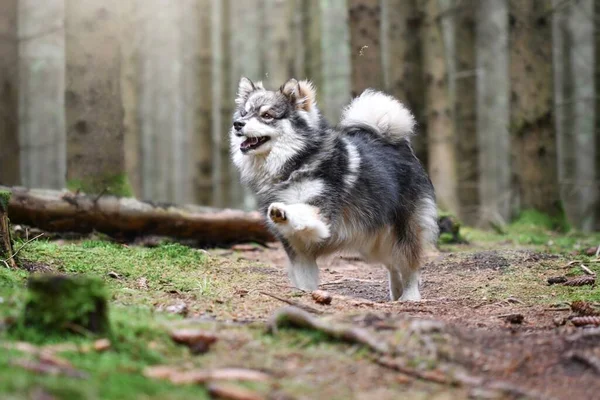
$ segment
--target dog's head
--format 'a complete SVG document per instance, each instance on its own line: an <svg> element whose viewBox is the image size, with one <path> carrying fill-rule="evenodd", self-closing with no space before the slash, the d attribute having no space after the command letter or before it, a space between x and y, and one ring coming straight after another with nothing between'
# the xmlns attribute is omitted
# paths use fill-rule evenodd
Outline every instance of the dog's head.
<svg viewBox="0 0 600 400"><path fill-rule="evenodd" d="M283 162L290 156L301 150L310 138L306 136L318 128L320 123L320 118L315 99L316 94L313 85L307 81L289 80L276 91L265 90L261 82L254 83L247 78L242 78L239 83L236 104L231 131L231 144L234 158L247 157L267 157L272 154Z"/></svg>

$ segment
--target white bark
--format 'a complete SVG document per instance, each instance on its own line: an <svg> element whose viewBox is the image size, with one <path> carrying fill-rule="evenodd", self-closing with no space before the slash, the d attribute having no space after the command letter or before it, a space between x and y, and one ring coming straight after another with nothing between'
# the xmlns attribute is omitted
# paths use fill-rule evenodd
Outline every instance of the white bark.
<svg viewBox="0 0 600 400"><path fill-rule="evenodd" d="M65 72L65 34L64 29L65 7L64 0L20 0L18 14L19 60L19 145L21 150L20 167L22 184L29 187L50 188L64 188L66 173L66 136L64 106Z"/></svg>
<svg viewBox="0 0 600 400"><path fill-rule="evenodd" d="M479 155L481 216L482 223L486 224L492 222L501 224L507 222L510 216L511 187L509 120L508 17L508 6L506 0L481 0L477 12L476 40L477 88L477 128L480 151Z"/></svg>

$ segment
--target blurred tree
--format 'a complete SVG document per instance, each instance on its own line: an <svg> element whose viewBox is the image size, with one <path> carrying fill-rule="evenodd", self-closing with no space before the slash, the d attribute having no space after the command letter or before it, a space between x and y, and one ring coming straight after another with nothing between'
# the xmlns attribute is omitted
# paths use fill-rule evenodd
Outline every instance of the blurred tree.
<svg viewBox="0 0 600 400"><path fill-rule="evenodd" d="M308 13L309 9L309 0L290 0L287 2L291 23L291 31L290 44L292 55L292 71L291 75L297 79L303 79L307 78L306 63L306 57L308 37L309 17Z"/></svg>
<svg viewBox="0 0 600 400"><path fill-rule="evenodd" d="M509 0L509 33L511 96L510 118L511 140L513 163L514 206L516 211L530 208L552 215L558 215L560 211L560 199L558 185L556 146L556 135L554 123L552 58L551 23L551 0L533 0L529 1Z"/></svg>
<svg viewBox="0 0 600 400"><path fill-rule="evenodd" d="M41 2L37 0L19 0L18 7L19 64L19 86L18 90L19 102L19 135L21 184L29 187L61 189L65 187L66 167L66 137L64 104L65 94L65 33L64 29L65 11L65 0L49 0Z"/></svg>
<svg viewBox="0 0 600 400"><path fill-rule="evenodd" d="M108 0L101 3L76 0L66 0L66 54L67 72L65 97L67 132L67 179L69 187L91 193L107 192L122 195L130 195L130 190L125 169L123 123L123 110L120 87L120 65L119 16L117 0Z"/></svg>
<svg viewBox="0 0 600 400"><path fill-rule="evenodd" d="M477 4L477 0L456 0L454 5L453 22L455 33L455 94L454 98L455 104L454 110L457 141L458 193L460 205L460 218L464 223L472 225L477 224L479 217L479 178L478 155L477 120L476 111L477 107L476 90L477 84L475 42L475 16Z"/></svg>
<svg viewBox="0 0 600 400"><path fill-rule="evenodd" d="M417 135L412 138L413 147L418 157L424 165L428 166L427 151L427 128L425 114L424 82L423 81L420 30L422 26L422 18L418 9L416 0L382 0L381 5L381 49L383 80L383 84L386 91L395 96L408 106L415 116L417 123Z"/></svg>
<svg viewBox="0 0 600 400"><path fill-rule="evenodd" d="M2 0L0 4L0 184L9 185L17 185L20 179L19 166L18 117L18 56L17 23L17 0Z"/></svg>
<svg viewBox="0 0 600 400"><path fill-rule="evenodd" d="M209 206L212 202L212 167L213 157L212 134L212 120L211 111L213 106L212 95L212 65L211 61L212 51L211 31L212 27L211 8L211 0L197 0L198 11L197 32L199 37L198 44L198 82L196 86L196 125L194 134L193 149L195 156L195 200L200 204Z"/></svg>
<svg viewBox="0 0 600 400"><path fill-rule="evenodd" d="M596 160L596 176L594 184L596 191L595 231L600 231L600 95L599 97L600 91L600 0L594 0L594 26L595 61L594 65L595 69L595 83L594 87L595 93L595 118Z"/></svg>
<svg viewBox="0 0 600 400"><path fill-rule="evenodd" d="M192 141L194 123L191 123L196 107L190 94L195 90L196 80L190 82L192 75L188 69L194 70L197 58L193 43L188 47L186 30L190 29L185 20L193 14L194 6L192 0L173 2L166 2L162 0L145 0L141 18L142 37L140 55L140 116L142 177L143 197L157 201L166 201L180 203L189 202L194 199ZM194 33L199 28L194 25Z"/></svg>
<svg viewBox="0 0 600 400"><path fill-rule="evenodd" d="M139 120L139 91L140 60L141 32L141 16L143 0L129 0L119 2L120 24L120 34L119 38L121 54L120 79L121 96L124 110L124 121L123 125L125 153L125 168L134 194L139 197L142 192L141 160L140 158L141 136Z"/></svg>
<svg viewBox="0 0 600 400"><path fill-rule="evenodd" d="M230 22L231 0L212 0L212 52L213 56L212 73L213 86L212 93L214 105L212 110L213 130L212 134L214 151L213 155L213 202L216 206L225 207L235 206L236 201L233 197L234 185L239 184L233 178L233 166L230 159L229 142L229 133L231 126L231 117L233 110L234 96L231 71L232 66L231 59L231 26Z"/></svg>
<svg viewBox="0 0 600 400"><path fill-rule="evenodd" d="M260 10L262 11L261 16L263 32L263 39L261 48L263 68L265 72L263 79L266 88L273 90L277 89L292 77L293 71L292 49L290 45L293 23L289 9L289 2L284 0L262 0L263 4Z"/></svg>
<svg viewBox="0 0 600 400"><path fill-rule="evenodd" d="M347 0L331 0L327 1L309 0L308 5L309 24L308 31L308 44L306 48L306 58L308 78L314 81L317 86L317 98L322 114L330 123L335 124L339 121L342 109L350 100L351 83L350 36L349 34Z"/></svg>
<svg viewBox="0 0 600 400"><path fill-rule="evenodd" d="M476 12L476 60L477 116L476 125L479 151L479 190L480 206L479 215L482 226L486 226L490 223L501 225L507 222L510 217L511 179L510 138L508 127L509 109L508 12L508 4L506 0L480 0Z"/></svg>
<svg viewBox="0 0 600 400"><path fill-rule="evenodd" d="M574 226L588 232L594 229L596 200L596 188L593 183L597 179L595 139L595 102L594 71L594 22L589 16L593 14L593 0L563 3L554 0L553 24L554 66L558 165L558 172L560 181L561 197L567 215Z"/></svg>
<svg viewBox="0 0 600 400"><path fill-rule="evenodd" d="M382 69L381 48L380 44L381 36L381 8L379 0L349 0L350 48L351 52L352 72L352 95L353 97L358 95L368 88L381 89L383 84L382 77Z"/></svg>
<svg viewBox="0 0 600 400"><path fill-rule="evenodd" d="M455 150L456 140L452 116L452 105L450 95L445 51L440 20L440 6L437 0L426 0L419 3L423 14L424 22L421 34L426 106L428 146L429 173L435 187L439 206L444 210L458 214L459 208L457 189L457 175Z"/></svg>

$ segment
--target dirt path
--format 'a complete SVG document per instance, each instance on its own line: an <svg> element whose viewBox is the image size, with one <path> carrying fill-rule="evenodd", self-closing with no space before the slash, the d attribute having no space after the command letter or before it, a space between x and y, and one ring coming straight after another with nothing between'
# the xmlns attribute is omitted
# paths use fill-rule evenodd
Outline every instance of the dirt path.
<svg viewBox="0 0 600 400"><path fill-rule="evenodd" d="M529 397L562 399L571 398L592 399L600 393L600 365L594 364L600 360L600 332L578 328L563 322L569 311L556 311L562 293L553 286L547 286L546 279L551 276L564 273L567 260L558 256L527 250L504 249L431 254L423 272L422 303L388 302L387 274L383 268L366 264L357 258L336 256L321 263L321 287L334 295L330 306L317 306L309 295L290 288L284 271L285 254L278 245L271 249L241 247L232 251L215 251L216 255L233 260L241 259L259 263L253 268L261 268L265 278L256 289L323 310L335 320L369 328L386 340L393 340L402 329L413 332L410 324L415 321L434 320L443 322L441 344L434 344L436 355L429 361L463 369L475 380L450 394L450 398L462 398L468 395L477 398L487 398L501 394L509 398ZM277 305L277 301L252 292L253 288L239 288L244 295L227 304L229 310L236 310L238 319L263 320ZM389 381L395 379L380 367L362 361L356 365L365 375L375 379L360 379L354 383L367 398L386 398L382 392L379 397L375 395ZM506 315L521 314L522 321L508 322ZM427 342L431 336L424 333L416 335ZM346 380L339 374L333 373L340 379ZM500 387L500 392L489 389Z"/></svg>

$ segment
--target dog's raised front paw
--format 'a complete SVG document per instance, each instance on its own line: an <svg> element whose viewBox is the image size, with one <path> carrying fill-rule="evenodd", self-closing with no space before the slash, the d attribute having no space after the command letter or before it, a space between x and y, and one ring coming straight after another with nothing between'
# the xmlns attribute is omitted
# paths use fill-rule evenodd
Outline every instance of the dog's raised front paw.
<svg viewBox="0 0 600 400"><path fill-rule="evenodd" d="M284 209L284 205L281 203L273 203L269 206L268 211L268 215L271 221L275 223L282 223L288 220Z"/></svg>

